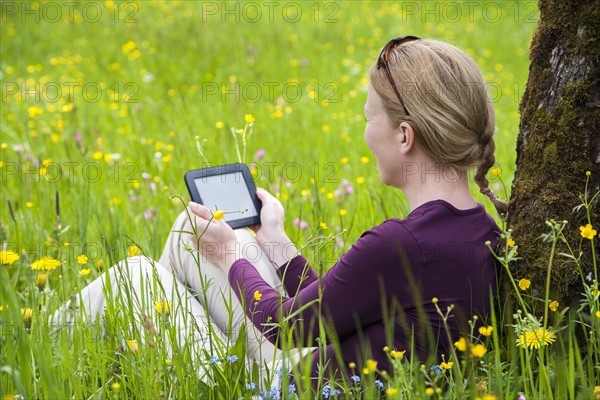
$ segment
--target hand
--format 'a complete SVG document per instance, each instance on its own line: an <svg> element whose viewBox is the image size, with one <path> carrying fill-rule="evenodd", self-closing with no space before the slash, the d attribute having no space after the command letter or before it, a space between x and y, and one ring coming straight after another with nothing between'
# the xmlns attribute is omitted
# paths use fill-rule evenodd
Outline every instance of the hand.
<svg viewBox="0 0 600 400"><path fill-rule="evenodd" d="M234 231L225 221L212 218L212 213L206 206L190 201L188 209L192 218L192 222L197 228L197 233L200 237L199 250L202 255L202 261L209 261L217 265L227 274L234 261L242 256L233 250L236 249L237 237Z"/></svg>
<svg viewBox="0 0 600 400"><path fill-rule="evenodd" d="M298 254L298 250L286 234L284 226L284 209L280 201L263 188L257 188L256 192L257 196L262 203L260 218L261 224L254 225L249 227L256 232L256 237L257 241L272 263L281 266Z"/></svg>

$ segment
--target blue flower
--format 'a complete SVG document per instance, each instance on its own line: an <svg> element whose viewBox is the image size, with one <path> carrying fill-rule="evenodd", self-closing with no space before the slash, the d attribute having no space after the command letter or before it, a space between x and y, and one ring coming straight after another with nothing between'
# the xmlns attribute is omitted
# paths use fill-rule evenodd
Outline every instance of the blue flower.
<svg viewBox="0 0 600 400"><path fill-rule="evenodd" d="M271 399L275 400L279 400L280 398L280 393L278 388L276 387L272 387L269 394L270 394L271 398Z"/></svg>
<svg viewBox="0 0 600 400"><path fill-rule="evenodd" d="M350 378L352 382L356 384L360 384L361 380L359 376L355 375L352 375Z"/></svg>
<svg viewBox="0 0 600 400"><path fill-rule="evenodd" d="M331 386L327 385L326 385L323 387L322 394L325 399L329 399L331 395L332 390Z"/></svg>
<svg viewBox="0 0 600 400"><path fill-rule="evenodd" d="M296 392L296 388L295 384L290 384L288 387L288 393L291 394L295 392Z"/></svg>
<svg viewBox="0 0 600 400"><path fill-rule="evenodd" d="M252 382L246 385L246 389L252 391L254 391L256 388L256 384Z"/></svg>
<svg viewBox="0 0 600 400"><path fill-rule="evenodd" d="M238 356L235 355L231 355L227 357L227 358L230 363L234 363L238 360Z"/></svg>
<svg viewBox="0 0 600 400"><path fill-rule="evenodd" d="M437 375L441 374L443 370L442 369L439 365L435 365L431 367L430 370L435 372L436 376Z"/></svg>
<svg viewBox="0 0 600 400"><path fill-rule="evenodd" d="M384 384L379 380L375 380L375 385L379 390L383 390L384 388Z"/></svg>
<svg viewBox="0 0 600 400"><path fill-rule="evenodd" d="M210 358L209 362L210 364L214 364L218 362L219 361L218 357L214 356Z"/></svg>
<svg viewBox="0 0 600 400"><path fill-rule="evenodd" d="M281 379L282 379L282 373L283 375L282 368L280 367L278 368L277 368L275 372L277 376Z"/></svg>

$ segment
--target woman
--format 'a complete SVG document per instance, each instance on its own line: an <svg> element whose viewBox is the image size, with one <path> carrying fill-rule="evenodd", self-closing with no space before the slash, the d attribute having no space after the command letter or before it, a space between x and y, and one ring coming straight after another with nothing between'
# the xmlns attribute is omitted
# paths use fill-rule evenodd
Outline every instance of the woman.
<svg viewBox="0 0 600 400"><path fill-rule="evenodd" d="M383 49L379 58L369 71L370 81L365 109L366 125L364 136L376 159L380 177L384 184L398 188L406 195L411 211L405 219L391 218L365 232L328 272L319 278L285 233L283 206L263 188L256 192L263 204L260 225L254 227L255 238L246 230L233 230L223 221L213 219L210 209L194 203L177 219L158 266L144 258L134 260L146 266L140 270L156 273L170 296L194 311L197 321L209 318L219 326L223 340L235 338L246 318L251 321L247 342L249 359L280 365L281 355L272 343L280 341L281 326L294 327L297 350L291 352L291 363L297 363L304 354L313 358L313 377L318 374L317 366L323 354L313 348L321 331L327 333L326 362L330 376L349 376L355 372L348 366L354 362L360 372L368 359L376 360L378 370L389 370L390 366L384 346L424 359L449 353L449 346L462 335L467 335L468 322L477 314L479 322L486 318L496 279L496 265L486 242L496 245L500 228L470 194L468 172L475 167L474 181L503 215L507 205L498 200L488 187L487 172L494 163L494 112L481 75L474 61L454 46L434 40L422 40L411 36L391 40ZM197 243L200 253L210 245L211 250L202 254L204 262L198 263L198 253L184 249L194 228L204 233ZM445 311L450 304L454 306L446 333L436 306ZM183 300L172 293L186 290L182 283L201 295ZM104 304L89 305L92 314L102 309ZM92 291L100 289L102 282L94 282ZM223 300L230 301L230 313L226 309ZM258 243L262 251L256 252L253 244ZM188 329L181 321L182 332Z"/></svg>

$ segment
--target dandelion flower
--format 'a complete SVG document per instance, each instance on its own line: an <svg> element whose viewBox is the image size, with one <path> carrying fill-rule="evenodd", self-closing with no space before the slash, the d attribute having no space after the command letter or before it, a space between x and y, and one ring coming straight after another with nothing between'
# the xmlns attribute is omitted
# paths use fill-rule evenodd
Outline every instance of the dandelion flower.
<svg viewBox="0 0 600 400"><path fill-rule="evenodd" d="M471 348L471 354L476 357L481 358L487 353L487 350L485 346L481 344L477 344Z"/></svg>
<svg viewBox="0 0 600 400"><path fill-rule="evenodd" d="M427 389L426 387L425 394L428 396L433 396L434 392L434 389L430 387L428 387Z"/></svg>
<svg viewBox="0 0 600 400"><path fill-rule="evenodd" d="M139 350L137 340L133 339L127 341L127 345L130 351L131 351L134 353L135 353Z"/></svg>
<svg viewBox="0 0 600 400"><path fill-rule="evenodd" d="M586 224L585 226L581 226L579 227L581 236L590 240L594 238L597 233L597 231L593 228L591 224Z"/></svg>
<svg viewBox="0 0 600 400"><path fill-rule="evenodd" d="M77 257L77 262L81 265L86 264L88 261L88 257L86 255L82 254Z"/></svg>
<svg viewBox="0 0 600 400"><path fill-rule="evenodd" d="M550 301L549 308L550 310L556 312L558 310L559 306L559 302L555 300L554 299L551 303Z"/></svg>
<svg viewBox="0 0 600 400"><path fill-rule="evenodd" d="M30 321L32 318L33 314L33 310L30 308L21 308L21 313L25 321Z"/></svg>
<svg viewBox="0 0 600 400"><path fill-rule="evenodd" d="M166 300L162 300L160 301L155 302L155 310L160 314L168 314L170 313L172 309L172 303Z"/></svg>
<svg viewBox="0 0 600 400"><path fill-rule="evenodd" d="M251 114L245 114L245 122L249 124L253 124L255 121L255 117Z"/></svg>
<svg viewBox="0 0 600 400"><path fill-rule="evenodd" d="M142 253L138 246L134 245L130 245L128 249L128 255L129 257L133 257Z"/></svg>
<svg viewBox="0 0 600 400"><path fill-rule="evenodd" d="M600 318L600 310L598 310L597 312L596 310L595 316L598 318Z"/></svg>
<svg viewBox="0 0 600 400"><path fill-rule="evenodd" d="M61 265L61 262L53 258L48 256L44 256L39 260L35 261L31 266L32 270L45 270L49 271L53 270L57 268Z"/></svg>
<svg viewBox="0 0 600 400"><path fill-rule="evenodd" d="M361 163L366 164L369 162L369 158L365 156L362 156L360 159Z"/></svg>
<svg viewBox="0 0 600 400"><path fill-rule="evenodd" d="M47 277L47 275L45 274L39 274L37 277L37 281L36 283L38 288L42 289L45 284Z"/></svg>
<svg viewBox="0 0 600 400"><path fill-rule="evenodd" d="M324 230L326 230L328 228L326 224L327 223L325 223L321 221L320 224L320 228Z"/></svg>
<svg viewBox="0 0 600 400"><path fill-rule="evenodd" d="M526 290L530 287L531 283L532 282L528 279L524 278L520 280L519 279L518 285L521 290Z"/></svg>
<svg viewBox="0 0 600 400"><path fill-rule="evenodd" d="M345 209L340 209L339 212L340 216L344 216L347 215L347 210Z"/></svg>
<svg viewBox="0 0 600 400"><path fill-rule="evenodd" d="M224 211L222 210L216 210L213 214L214 219L217 220L222 220L224 217Z"/></svg>
<svg viewBox="0 0 600 400"><path fill-rule="evenodd" d="M498 399L495 395L489 394L487 394L482 396L481 400L498 400Z"/></svg>
<svg viewBox="0 0 600 400"><path fill-rule="evenodd" d="M501 169L497 167L496 167L492 169L491 170L490 172L492 176L498 177L501 173Z"/></svg>
<svg viewBox="0 0 600 400"><path fill-rule="evenodd" d="M462 337L454 344L457 349L462 352L466 351L467 347L467 343L468 344L465 338L463 337Z"/></svg>
<svg viewBox="0 0 600 400"><path fill-rule="evenodd" d="M478 329L478 330L480 334L486 337L491 336L491 335L493 331L493 326L483 326Z"/></svg>
<svg viewBox="0 0 600 400"><path fill-rule="evenodd" d="M254 298L256 301L260 301L263 295L264 294L260 293L257 289L254 293Z"/></svg>
<svg viewBox="0 0 600 400"><path fill-rule="evenodd" d="M515 242L512 238L509 238L507 242L507 243L510 248L514 247L516 243Z"/></svg>
<svg viewBox="0 0 600 400"><path fill-rule="evenodd" d="M519 337L516 341L517 345L524 348L526 347L539 349L542 346L547 345L553 343L556 339L555 333L543 328L535 328L532 330L528 330L519 335Z"/></svg>
<svg viewBox="0 0 600 400"><path fill-rule="evenodd" d="M111 385L113 390L118 391L121 387L120 383L116 382Z"/></svg>
<svg viewBox="0 0 600 400"><path fill-rule="evenodd" d="M91 272L91 268L85 268L87 269L82 269L79 271L80 275L85 276L89 275Z"/></svg>
<svg viewBox="0 0 600 400"><path fill-rule="evenodd" d="M16 253L12 251L0 251L0 264L9 265L13 264L16 261L21 257Z"/></svg>
<svg viewBox="0 0 600 400"><path fill-rule="evenodd" d="M389 388L385 391L386 393L386 395L390 396L397 395L398 393L398 389L396 388Z"/></svg>

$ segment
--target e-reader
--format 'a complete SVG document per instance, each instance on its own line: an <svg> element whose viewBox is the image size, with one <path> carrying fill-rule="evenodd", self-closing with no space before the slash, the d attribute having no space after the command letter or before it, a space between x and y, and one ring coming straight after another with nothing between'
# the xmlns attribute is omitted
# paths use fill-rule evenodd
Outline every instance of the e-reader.
<svg viewBox="0 0 600 400"><path fill-rule="evenodd" d="M247 165L240 163L214 166L187 171L185 175L185 181L192 200L209 208L213 213L218 210L225 212L223 220L234 229L260 223L261 202L256 195L256 186Z"/></svg>

